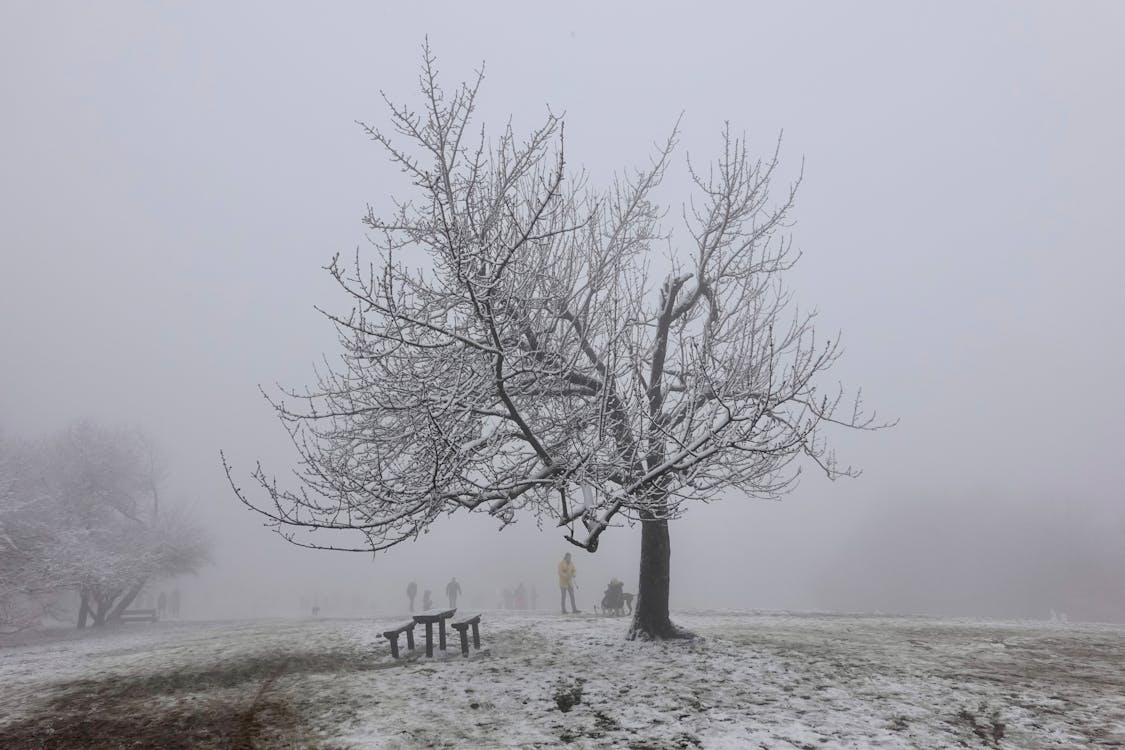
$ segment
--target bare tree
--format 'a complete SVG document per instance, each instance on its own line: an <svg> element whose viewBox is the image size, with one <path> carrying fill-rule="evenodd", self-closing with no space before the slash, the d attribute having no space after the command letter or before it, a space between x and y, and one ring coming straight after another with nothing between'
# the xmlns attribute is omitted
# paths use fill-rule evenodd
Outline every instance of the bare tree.
<svg viewBox="0 0 1125 750"><path fill-rule="evenodd" d="M676 144L676 133L657 146L648 166L620 176L602 193L589 189L584 174L567 174L561 117L549 112L543 124L521 140L509 126L492 139L472 125L482 75L450 92L442 90L428 45L420 77L422 104L418 111L388 101L391 131L362 126L411 180L416 193L385 217L369 207L365 220L375 259L333 260L328 268L353 305L346 315L323 311L337 329L343 357L317 373L317 387L269 398L300 452L299 487L286 490L259 466L252 476L265 494L256 502L232 482L236 494L291 542L315 548L380 550L418 537L438 516L460 510L482 510L510 524L522 513L556 518L571 543L595 552L604 531L621 520L642 524L639 596L630 637L665 638L679 634L669 619L670 552L668 520L732 487L754 497L779 497L793 486L801 455L832 478L855 473L837 464L821 433L826 424L871 429L856 395L841 414L843 390L819 391L818 382L841 354L837 339L817 339L810 314L793 313L780 277L799 257L786 233L797 183L771 196L779 151L762 161L751 157L745 139L724 128L718 160L708 168L689 167L696 193L682 210L684 233L673 237L659 226L665 210L653 200ZM353 542L323 541L299 531L346 530L361 535ZM670 267L658 283L650 263L667 247ZM578 487L597 488L585 501Z"/></svg>

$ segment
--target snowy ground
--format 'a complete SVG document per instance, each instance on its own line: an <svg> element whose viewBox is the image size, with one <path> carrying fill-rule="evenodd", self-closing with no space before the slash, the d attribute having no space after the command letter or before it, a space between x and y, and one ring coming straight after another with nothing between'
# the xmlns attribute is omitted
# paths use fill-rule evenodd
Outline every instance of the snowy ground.
<svg viewBox="0 0 1125 750"><path fill-rule="evenodd" d="M49 638L0 648L0 748L160 747L165 748L309 747L314 748L510 747L737 748L932 748L965 747L1038 748L1125 747L1125 627L971 622L910 618L761 614L679 614L674 619L701 636L693 641L652 644L624 642L625 619L485 612L482 624L483 651L466 660L456 656L394 660L378 632L402 619L136 624L105 632Z"/></svg>

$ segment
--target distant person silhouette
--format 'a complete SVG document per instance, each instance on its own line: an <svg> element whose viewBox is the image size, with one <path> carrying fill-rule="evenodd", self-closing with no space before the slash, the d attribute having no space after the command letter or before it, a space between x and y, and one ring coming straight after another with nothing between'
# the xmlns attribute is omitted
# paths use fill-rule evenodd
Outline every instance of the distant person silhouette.
<svg viewBox="0 0 1125 750"><path fill-rule="evenodd" d="M409 600L409 608L410 612L414 612L415 599L416 597L418 588L416 582L412 581L407 584L406 593Z"/></svg>
<svg viewBox="0 0 1125 750"><path fill-rule="evenodd" d="M425 590L423 595L422 606L423 611L427 611L433 608L431 594L431 590Z"/></svg>
<svg viewBox="0 0 1125 750"><path fill-rule="evenodd" d="M457 581L455 577L453 577L446 587L446 592L448 599L450 608L456 608L457 604L457 599L462 590L460 585Z"/></svg>
<svg viewBox="0 0 1125 750"><path fill-rule="evenodd" d="M159 618L163 619L165 616L167 608L167 594L162 590L159 594L157 601L157 609Z"/></svg>

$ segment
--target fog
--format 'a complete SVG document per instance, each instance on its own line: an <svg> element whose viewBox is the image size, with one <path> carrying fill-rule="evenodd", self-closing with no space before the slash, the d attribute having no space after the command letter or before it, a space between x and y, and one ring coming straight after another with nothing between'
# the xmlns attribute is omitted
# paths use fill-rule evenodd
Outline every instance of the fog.
<svg viewBox="0 0 1125 750"><path fill-rule="evenodd" d="M414 96L421 45L427 34L450 85L486 63L482 120L532 127L546 110L565 111L568 161L585 167L596 185L644 159L683 113L682 150L662 192L677 202L687 195L682 157L711 158L724 120L746 131L764 156L783 130L782 161L789 178L805 165L792 236L805 255L788 280L800 305L818 309L820 330L843 334L847 353L832 373L898 426L876 433L831 433L842 461L863 469L861 478L829 482L808 469L797 489L779 503L732 497L694 509L672 525L673 608L871 611L1043 618L1054 608L1081 619L1125 621L1125 461L1125 325L1119 287L1125 271L1120 218L1125 199L1124 5L1111 3L799 4L569 4L548 9L510 4L347 4L298 8L272 3L4 3L0 8L0 164L0 426L7 437L48 434L82 418L141 427L161 444L168 494L191 506L216 536L213 564L180 585L187 617L297 616L315 598L327 615L404 611L407 580L438 595L456 574L470 603L495 607L505 586L536 586L540 607L555 606L555 562L574 549L581 606L590 606L612 575L635 587L640 529L611 528L593 556L568 546L550 519L524 518L498 535L494 518L460 515L443 518L420 541L375 556L298 550L267 530L234 496L221 469L220 448L244 477L257 461L284 478L296 457L259 387L311 385L315 362L336 352L335 331L313 308L345 304L323 265L365 243L360 218L368 203L385 208L404 182L355 122L386 122L381 90L400 102Z"/></svg>

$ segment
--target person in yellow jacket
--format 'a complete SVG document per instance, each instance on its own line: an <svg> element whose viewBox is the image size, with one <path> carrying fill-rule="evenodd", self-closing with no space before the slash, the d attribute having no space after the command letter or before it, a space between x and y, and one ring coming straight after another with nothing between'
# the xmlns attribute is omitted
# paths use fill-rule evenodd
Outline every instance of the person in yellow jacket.
<svg viewBox="0 0 1125 750"><path fill-rule="evenodd" d="M561 607L563 615L567 613L566 606L566 597L569 592L571 606L573 613L579 613L575 603L574 589L576 574L576 568L571 559L571 555L568 551L564 556L563 560L559 562L558 569L559 584L561 593Z"/></svg>

